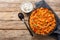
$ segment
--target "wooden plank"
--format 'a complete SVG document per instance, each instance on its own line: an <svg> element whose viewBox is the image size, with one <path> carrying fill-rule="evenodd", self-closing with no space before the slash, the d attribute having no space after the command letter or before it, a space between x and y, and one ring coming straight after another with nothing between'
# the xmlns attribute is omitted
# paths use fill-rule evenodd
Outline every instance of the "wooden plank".
<svg viewBox="0 0 60 40"><path fill-rule="evenodd" d="M21 9L16 7L15 9L14 7L12 8L7 7L9 8L0 8L0 12L14 12L12 11L17 12L21 11L19 10Z"/></svg>
<svg viewBox="0 0 60 40"><path fill-rule="evenodd" d="M53 37L49 37L49 36L44 37L40 36L33 36L33 37L29 34L28 30L0 30L0 40L57 40Z"/></svg>
<svg viewBox="0 0 60 40"><path fill-rule="evenodd" d="M0 4L1 2L10 3L19 3L27 1L27 0L8 0L4 1L6 0L0 0ZM29 1L31 2L36 1L41 1L39 0L28 0Z"/></svg>
<svg viewBox="0 0 60 40"><path fill-rule="evenodd" d="M17 12L22 11L20 9L20 5L18 4L14 4L10 5L7 6L6 4L5 7L3 6L0 7L0 12ZM51 8L55 11L60 11L60 7L59 9L60 6L56 5L55 6L50 4L49 4ZM4 4L3 3L3 5L4 5ZM13 5L13 6L12 7L12 5ZM17 5L19 6L16 6Z"/></svg>
<svg viewBox="0 0 60 40"><path fill-rule="evenodd" d="M5 7L0 7L0 12L20 12L20 10L21 12L20 7L7 7L3 8ZM53 6L49 6L55 11L60 11L60 8L56 6L57 7ZM58 8L58 9L57 10L57 8Z"/></svg>
<svg viewBox="0 0 60 40"><path fill-rule="evenodd" d="M18 15L19 12L0 12L0 20L11 20L9 19L14 20L19 20Z"/></svg>
<svg viewBox="0 0 60 40"><path fill-rule="evenodd" d="M17 16L17 13L16 15L15 13L16 16L13 16L13 13L11 17L11 15L9 15L5 17L4 16L0 17L0 29L14 29L12 30L17 29L27 29L23 22L20 20L19 19ZM60 19L60 12L56 12L56 13ZM28 20L27 16L24 17L26 17L25 21L28 22ZM2 12L0 15L3 14ZM6 16L8 14L7 12ZM10 14L11 14L11 13L10 12ZM12 19L12 17L13 17L13 18ZM5 19L6 19L6 20L5 21Z"/></svg>
<svg viewBox="0 0 60 40"><path fill-rule="evenodd" d="M27 0L5 0L7 1L3 0L0 0L0 3L19 3L27 1ZM59 0L44 0L47 2L51 2L60 3ZM38 2L42 0L40 0L28 0L30 2Z"/></svg>
<svg viewBox="0 0 60 40"><path fill-rule="evenodd" d="M22 3L1 3L0 1L0 7L4 7L5 8L10 7L8 8L13 7L20 7L20 4ZM60 7L60 4L59 6L60 2L58 3L52 2L47 2L49 5L54 6ZM32 2L34 4L37 2Z"/></svg>
<svg viewBox="0 0 60 40"><path fill-rule="evenodd" d="M19 7L21 5L18 3L0 3L0 7L6 8L10 7L8 8L13 7L16 8L14 7Z"/></svg>
<svg viewBox="0 0 60 40"><path fill-rule="evenodd" d="M0 12L17 12L21 11L20 8L14 7L7 7L3 8L5 7L0 7Z"/></svg>
<svg viewBox="0 0 60 40"><path fill-rule="evenodd" d="M17 12L21 11L20 8L20 3L0 3L0 12L6 12L4 11L10 12L14 12L12 11ZM60 3L51 2L47 2L48 4L49 6L50 4L50 8L51 6L53 10L56 11L60 11L60 7L59 9L60 5L59 6ZM33 2L33 4L34 4L34 3Z"/></svg>
<svg viewBox="0 0 60 40"><path fill-rule="evenodd" d="M0 20L20 20L18 17L18 13L20 12L0 12ZM27 20L27 17L24 18Z"/></svg>
<svg viewBox="0 0 60 40"><path fill-rule="evenodd" d="M28 30L0 30L0 39L1 37L4 38L9 38L13 37L11 38L16 37L22 37L26 36L26 38L29 34L30 37Z"/></svg>
<svg viewBox="0 0 60 40"><path fill-rule="evenodd" d="M0 3L20 3L28 1L26 0L5 0L7 1L3 0L0 0ZM59 0L44 0L47 2L59 3L60 3ZM40 0L27 0L30 2L38 2L42 0Z"/></svg>
<svg viewBox="0 0 60 40"><path fill-rule="evenodd" d="M20 12L0 12L0 21L5 20L20 20L18 17L18 13ZM56 13L60 18L60 12L55 12ZM28 20L28 18L25 13L25 20Z"/></svg>
<svg viewBox="0 0 60 40"><path fill-rule="evenodd" d="M27 29L25 25L22 21L0 21L0 29L4 29L3 30L7 29L12 30L16 30L14 29L19 30L19 29L22 30L20 29L24 30L22 29L26 30Z"/></svg>

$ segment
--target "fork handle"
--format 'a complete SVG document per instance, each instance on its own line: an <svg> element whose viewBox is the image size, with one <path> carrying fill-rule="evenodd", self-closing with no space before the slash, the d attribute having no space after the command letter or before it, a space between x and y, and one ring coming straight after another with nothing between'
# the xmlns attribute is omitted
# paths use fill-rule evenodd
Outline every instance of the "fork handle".
<svg viewBox="0 0 60 40"><path fill-rule="evenodd" d="M22 22L23 21L27 28L30 33L31 36L33 36L33 33L32 32L24 20L23 18Z"/></svg>

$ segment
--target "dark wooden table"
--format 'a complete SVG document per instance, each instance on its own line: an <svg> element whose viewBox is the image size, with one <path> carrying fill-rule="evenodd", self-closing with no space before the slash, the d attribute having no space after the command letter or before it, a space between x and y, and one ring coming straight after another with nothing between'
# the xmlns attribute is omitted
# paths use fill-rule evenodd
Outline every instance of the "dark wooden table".
<svg viewBox="0 0 60 40"><path fill-rule="evenodd" d="M23 21L19 20L18 15L19 12L21 12L20 8L20 4L25 1L29 1L33 3L33 4L42 0L0 0L0 40L57 40L54 38L49 36L45 37L37 36L31 37L31 36L28 31L26 27L22 22ZM60 0L45 0L48 4L55 12L58 16L60 19ZM25 21L27 21L27 16L25 14Z"/></svg>

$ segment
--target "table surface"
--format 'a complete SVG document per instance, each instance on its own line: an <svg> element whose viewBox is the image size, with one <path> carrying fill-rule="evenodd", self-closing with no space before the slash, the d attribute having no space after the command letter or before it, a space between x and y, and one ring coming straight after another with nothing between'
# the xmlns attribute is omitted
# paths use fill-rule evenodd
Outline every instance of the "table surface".
<svg viewBox="0 0 60 40"><path fill-rule="evenodd" d="M19 21L18 14L20 12L21 12L20 8L20 4L23 2L28 1L33 3L33 4L42 0L0 0L0 40L57 40L55 38L48 36L47 37L35 36L31 37L31 36L23 22L20 20ZM48 4L54 11L58 16L60 19L60 1L58 0L45 0ZM25 21L27 21L27 19L28 19L26 15L25 16Z"/></svg>

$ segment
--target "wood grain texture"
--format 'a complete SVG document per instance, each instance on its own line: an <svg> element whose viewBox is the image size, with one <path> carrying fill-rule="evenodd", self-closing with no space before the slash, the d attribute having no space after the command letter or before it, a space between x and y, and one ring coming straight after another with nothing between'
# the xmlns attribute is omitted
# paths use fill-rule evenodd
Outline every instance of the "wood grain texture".
<svg viewBox="0 0 60 40"><path fill-rule="evenodd" d="M20 4L18 3L0 3L0 12L20 12L21 11L20 8ZM52 2L47 2L50 7L55 11L60 11L60 7L59 9L60 6L59 3L52 3L54 2L50 3ZM33 2L33 4L34 4L34 3Z"/></svg>
<svg viewBox="0 0 60 40"><path fill-rule="evenodd" d="M6 7L8 8L0 8L0 12L19 12L20 10L20 9L16 7L17 8L10 8Z"/></svg>
<svg viewBox="0 0 60 40"><path fill-rule="evenodd" d="M23 30L27 29L25 25L22 21L0 21L0 29L3 29L8 30L6 29L12 30L16 30L14 29L18 30L18 29L22 30L25 29Z"/></svg>
<svg viewBox="0 0 60 40"><path fill-rule="evenodd" d="M22 22L18 17L18 13L14 12L2 12L4 13L0 13L1 17L0 15L0 29L26 29L25 24L24 26L24 22L23 24ZM56 13L60 18L60 12L56 12ZM28 19L26 15L25 14L26 19L25 17L26 22L29 22L27 21Z"/></svg>
<svg viewBox="0 0 60 40"><path fill-rule="evenodd" d="M48 36L44 37L35 35L33 37L29 34L28 30L0 30L0 40L56 40L56 39Z"/></svg>
<svg viewBox="0 0 60 40"><path fill-rule="evenodd" d="M18 17L18 13L20 12L0 12L0 21L5 20L15 20L19 21L20 19ZM26 16L26 13L25 16L25 20L29 20L28 19L29 16ZM55 12L59 17L60 17L60 12Z"/></svg>
<svg viewBox="0 0 60 40"><path fill-rule="evenodd" d="M13 12L14 10L14 12L18 11L19 13L20 9L20 5L22 1L23 2L28 0L23 0L25 1L21 0L5 0L7 1L3 0L0 0L0 12L6 12L4 11L10 12L8 11ZM45 0L48 4L48 6L49 4L51 8L52 7L54 11L60 11L60 7L59 9L60 5L59 6L60 3L60 2L56 0L54 0L56 1L52 0L47 1L49 0ZM40 1L42 0L31 0L33 1L29 0L27 1L31 2L33 3L33 4ZM16 2L17 2L17 3L16 4Z"/></svg>
<svg viewBox="0 0 60 40"><path fill-rule="evenodd" d="M0 12L0 20L19 20L18 15L19 12Z"/></svg>
<svg viewBox="0 0 60 40"><path fill-rule="evenodd" d="M18 18L18 13L21 12L20 5L22 2L28 1L33 3L34 5L37 1L38 2L42 0L0 0L0 40L56 40L56 38L48 36L47 37L35 36L31 37L31 36L28 31L26 27L22 21ZM60 1L58 0L45 0L47 3L54 11L58 16L60 19ZM24 14L25 18L25 21L28 22L28 17Z"/></svg>
<svg viewBox="0 0 60 40"><path fill-rule="evenodd" d="M20 12L21 11L19 6L17 7L0 7L0 12ZM56 6L52 6L50 5L51 8L55 11L60 11L60 8Z"/></svg>
<svg viewBox="0 0 60 40"><path fill-rule="evenodd" d="M27 0L5 0L7 1L3 0L0 0L0 3L19 3L27 1ZM44 0L47 2L51 2L60 3L59 0ZM38 2L42 0L40 0L28 0L30 2Z"/></svg>
<svg viewBox="0 0 60 40"><path fill-rule="evenodd" d="M20 12L0 12L0 21L5 20L19 20L17 21L21 20L18 18L18 13ZM27 20L28 19L26 15L25 16L25 20Z"/></svg>
<svg viewBox="0 0 60 40"><path fill-rule="evenodd" d="M19 3L27 1L28 0L5 0L7 1L3 0L0 0L0 4L1 2L10 3ZM32 2L35 1L33 2L37 1L41 1L39 0L31 0L33 1L29 0L28 1Z"/></svg>
<svg viewBox="0 0 60 40"><path fill-rule="evenodd" d="M7 8L14 7L19 7L21 5L18 3L0 3L0 7L2 8L6 8L9 7Z"/></svg>

